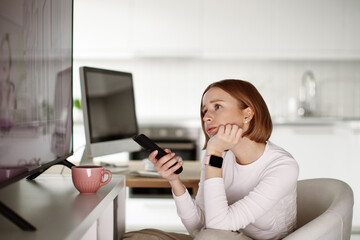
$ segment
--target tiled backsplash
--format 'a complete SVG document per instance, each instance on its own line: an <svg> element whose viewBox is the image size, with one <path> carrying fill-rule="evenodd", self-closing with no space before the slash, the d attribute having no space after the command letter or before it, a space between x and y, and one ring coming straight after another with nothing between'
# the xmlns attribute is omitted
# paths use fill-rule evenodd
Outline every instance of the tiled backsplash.
<svg viewBox="0 0 360 240"><path fill-rule="evenodd" d="M195 119L199 117L200 101L201 96L206 86L215 81L229 78L242 79L252 82L258 89L265 99L273 117L289 118L295 114L300 84L303 73L308 70L313 71L317 84L317 115L327 117L360 118L360 61L295 61L225 60L181 59L172 58L113 60L92 60L84 61L74 60L74 94L75 98L80 98L80 88L78 72L78 66L88 66L133 72L134 78L137 112L139 119Z"/></svg>

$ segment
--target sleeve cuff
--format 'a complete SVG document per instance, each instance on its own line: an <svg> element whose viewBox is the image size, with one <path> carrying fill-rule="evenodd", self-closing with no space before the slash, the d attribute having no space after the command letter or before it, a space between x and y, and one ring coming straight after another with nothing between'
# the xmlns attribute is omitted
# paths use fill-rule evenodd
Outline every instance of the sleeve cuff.
<svg viewBox="0 0 360 240"><path fill-rule="evenodd" d="M185 190L185 193L181 194L183 195L177 196L175 195L173 191L172 192L173 198L177 201L182 201L188 197L186 196L187 194L190 195L188 192L188 188L187 190L186 186L184 186Z"/></svg>

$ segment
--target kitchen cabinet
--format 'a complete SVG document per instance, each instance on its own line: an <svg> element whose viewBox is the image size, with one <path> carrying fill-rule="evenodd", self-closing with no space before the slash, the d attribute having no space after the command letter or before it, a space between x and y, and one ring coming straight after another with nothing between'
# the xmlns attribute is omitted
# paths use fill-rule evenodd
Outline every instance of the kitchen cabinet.
<svg viewBox="0 0 360 240"><path fill-rule="evenodd" d="M259 57L265 56L265 54L269 55L274 49L275 39L273 33L274 24L273 20L274 6L274 1L261 1L227 0L223 1L219 0L207 0L203 6L203 53L205 58L234 58Z"/></svg>
<svg viewBox="0 0 360 240"><path fill-rule="evenodd" d="M255 1L237 0L209 0L204 3L204 23L203 52L205 58L222 58L289 59L360 59L360 18L358 13L360 9L360 2L351 0L320 0L316 1L308 0L277 0L273 1L259 0Z"/></svg>
<svg viewBox="0 0 360 240"><path fill-rule="evenodd" d="M201 37L201 5L202 1L198 0L184 0L180 1L174 0L149 0L145 1L139 0L133 0L132 4L131 27L132 31L131 42L135 57L192 57L200 55Z"/></svg>
<svg viewBox="0 0 360 240"><path fill-rule="evenodd" d="M107 58L160 57L192 57L199 54L201 43L201 0L185 0L181 1L171 0L149 0L145 1L137 0L105 0L100 2L95 0L77 0L74 7L75 11L74 16L74 58Z"/></svg>
<svg viewBox="0 0 360 240"><path fill-rule="evenodd" d="M131 0L104 0L100 1L96 0L76 0L74 3L74 21L73 25L74 29L73 33L74 55L74 59L83 59L104 58L108 59L115 58L127 58L132 57L133 53L131 49L131 22Z"/></svg>
<svg viewBox="0 0 360 240"><path fill-rule="evenodd" d="M95 0L76 0L75 4L74 25L74 57L113 58L128 58L139 57L225 59L303 59L325 60L329 59L348 60L360 60L360 0L275 0L271 1L263 0L248 1L244 0L185 0L181 1L171 0L105 0L100 2Z"/></svg>
<svg viewBox="0 0 360 240"><path fill-rule="evenodd" d="M294 158L298 161L300 169L299 179L318 178L335 178L344 181L350 185L354 192L354 213L360 212L360 187L359 188L360 179L358 171L360 168L360 155L358 150L360 146L360 127L359 123L353 125L339 122L337 123L327 123L323 125L315 124L305 124L291 125L275 124L273 133L270 140L274 143L282 147L292 154ZM353 222L353 226L360 227L360 215L354 214Z"/></svg>
<svg viewBox="0 0 360 240"><path fill-rule="evenodd" d="M360 13L359 15L360 9L360 1L356 0L344 0L344 9L343 18L344 16L343 22L344 26L343 31L343 40L344 38L343 45L343 51L344 51L346 55L352 55L352 51L354 53L354 57L357 56L357 60L360 53Z"/></svg>

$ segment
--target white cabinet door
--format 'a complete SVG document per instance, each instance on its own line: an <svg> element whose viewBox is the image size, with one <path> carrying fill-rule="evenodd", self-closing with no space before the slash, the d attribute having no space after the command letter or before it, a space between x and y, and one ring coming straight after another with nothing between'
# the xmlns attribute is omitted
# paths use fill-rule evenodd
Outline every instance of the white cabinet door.
<svg viewBox="0 0 360 240"><path fill-rule="evenodd" d="M344 129L338 129L334 126L330 125L331 126L277 126L275 125L271 140L276 144L282 147L286 150L290 152L299 163L300 167L300 178L333 177L342 178L346 176L351 168L350 164L344 164L344 161L351 159L351 132Z"/></svg>
<svg viewBox="0 0 360 240"><path fill-rule="evenodd" d="M344 46L343 44L345 54L353 55L356 56L360 56L360 1L358 0L344 0L344 12L343 16L344 16L343 22L344 26Z"/></svg>
<svg viewBox="0 0 360 240"><path fill-rule="evenodd" d="M131 56L130 33L130 0L104 0L100 1L96 0L75 0L74 5L74 58L114 58Z"/></svg>
<svg viewBox="0 0 360 240"><path fill-rule="evenodd" d="M344 125L317 126L287 126L275 125L273 133L270 140L286 150L298 161L300 170L299 179L320 178L335 178L344 181L350 185L354 192L354 198L355 202L354 209L354 213L360 211L360 191L359 193L360 179L359 173L360 165L360 155L359 151L360 145L359 125L354 128ZM354 214L353 226L360 226L360 215Z"/></svg>
<svg viewBox="0 0 360 240"><path fill-rule="evenodd" d="M274 49L275 40L274 29L275 10L274 1L257 1L235 0L206 0L203 5L203 53L205 58L231 58L262 57L271 55Z"/></svg>
<svg viewBox="0 0 360 240"><path fill-rule="evenodd" d="M216 58L294 59L360 59L360 1L356 0L254 0L250 1L246 0L145 0L76 0L74 7L74 57L120 58L125 57L193 57Z"/></svg>
<svg viewBox="0 0 360 240"><path fill-rule="evenodd" d="M277 34L276 45L279 55L310 58L325 57L330 57L335 56L341 52L344 47L343 37L344 33L343 26L344 7L343 0L292 0L278 0L276 10L277 12L274 23L276 27L275 33Z"/></svg>
<svg viewBox="0 0 360 240"><path fill-rule="evenodd" d="M132 12L131 19L132 38L131 40L132 46L135 56L144 57L193 57L199 55L200 46L201 20L201 0L184 0L180 1L176 0L132 0L131 5Z"/></svg>
<svg viewBox="0 0 360 240"><path fill-rule="evenodd" d="M243 0L206 0L203 5L204 13L203 18L204 23L203 40L204 56L211 58L263 58L278 59L345 59L360 58L360 6L359 1L353 0L276 0L272 1L262 0L247 1Z"/></svg>

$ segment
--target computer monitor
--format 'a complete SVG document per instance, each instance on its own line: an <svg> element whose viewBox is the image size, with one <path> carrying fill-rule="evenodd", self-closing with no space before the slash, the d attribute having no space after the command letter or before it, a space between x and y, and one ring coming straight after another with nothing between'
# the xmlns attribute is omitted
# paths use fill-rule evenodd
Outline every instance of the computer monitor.
<svg viewBox="0 0 360 240"><path fill-rule="evenodd" d="M83 109L86 144L81 163L81 165L94 163L92 158L122 152L130 152L139 150L141 148L131 138L138 133L138 128L135 105L132 73L87 67L80 67L80 76L82 96L82 105Z"/></svg>

